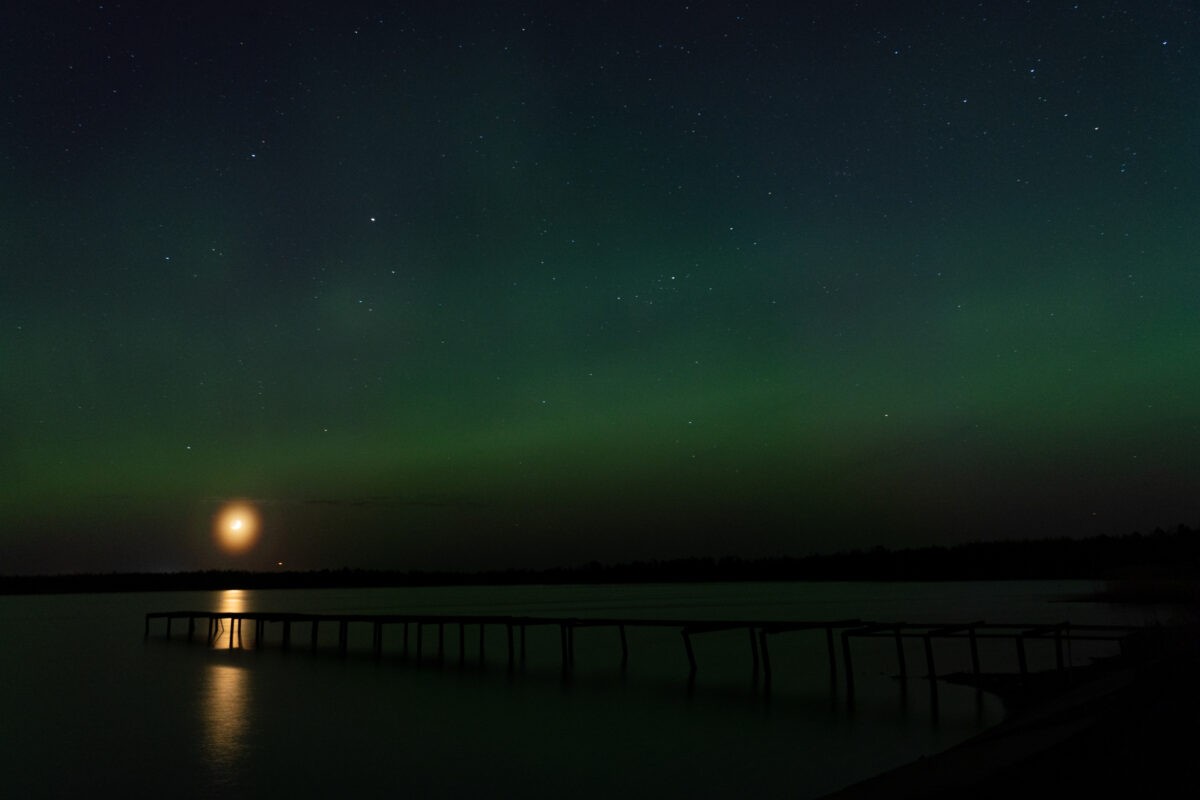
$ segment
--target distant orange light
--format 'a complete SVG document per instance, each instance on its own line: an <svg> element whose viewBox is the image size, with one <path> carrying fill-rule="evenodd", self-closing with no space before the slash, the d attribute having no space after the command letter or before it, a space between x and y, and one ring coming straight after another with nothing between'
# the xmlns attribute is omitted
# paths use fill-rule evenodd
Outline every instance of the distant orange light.
<svg viewBox="0 0 1200 800"><path fill-rule="evenodd" d="M251 548L257 540L259 531L259 518L257 510L248 503L239 501L227 504L220 509L214 519L214 536L219 546L227 552L235 554L244 552Z"/></svg>

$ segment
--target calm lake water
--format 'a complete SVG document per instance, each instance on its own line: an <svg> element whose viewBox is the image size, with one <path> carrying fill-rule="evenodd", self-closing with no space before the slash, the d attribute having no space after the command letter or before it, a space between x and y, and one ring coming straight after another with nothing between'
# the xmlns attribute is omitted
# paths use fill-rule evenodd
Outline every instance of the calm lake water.
<svg viewBox="0 0 1200 800"><path fill-rule="evenodd" d="M321 612L487 614L715 619L970 621L1140 623L1155 618L1152 611L1056 600L1093 589L1091 582L827 583L584 586L208 592L0 597L0 768L7 797L62 797L117 793L182 797L347 796L594 798L621 795L672 797L813 797L957 743L1000 721L1004 711L996 698L965 687L940 685L937 714L931 707L919 643L912 644L907 692L899 691L892 641L855 640L856 697L852 708L830 683L823 632L778 635L770 639L774 678L769 694L752 677L746 632L708 634L694 639L699 669L693 685L677 630L630 630L628 670L621 672L618 634L610 628L578 631L575 669L568 678L561 673L557 629L530 629L525 667L507 670L503 629L489 634L486 664L478 664L477 631L469 628L467 666L459 667L457 628L448 627L446 666L401 658L400 634L390 631L382 660L371 659L369 626L353 631L348 658L337 656L335 626L324 626L319 653L309 653L305 625L293 632L299 647L281 652L278 625L268 629L266 647L258 648L247 625L241 650L195 643L164 639L161 620L143 642L143 613L171 609ZM984 669L1016 668L1012 644L981 642ZM943 641L937 650L939 672L967 667L966 647ZM1030 645L1031 666L1048 666L1054 655ZM1076 645L1073 660L1083 664L1089 654ZM427 629L426 654L437 637Z"/></svg>

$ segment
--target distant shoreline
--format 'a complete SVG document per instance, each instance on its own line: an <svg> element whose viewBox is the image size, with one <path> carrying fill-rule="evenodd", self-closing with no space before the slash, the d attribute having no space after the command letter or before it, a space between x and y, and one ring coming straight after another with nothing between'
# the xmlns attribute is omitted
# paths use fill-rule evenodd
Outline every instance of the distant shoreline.
<svg viewBox="0 0 1200 800"><path fill-rule="evenodd" d="M1108 582L1102 593L1078 599L1130 603L1176 602L1196 599L1196 579L1200 574L1200 534L1181 524L1175 531L1073 539L1066 538L989 542L895 550L880 547L828 555L750 559L734 557L644 561L605 565L595 562L580 566L548 569L510 569L473 572L372 570L347 568L306 571L256 571L214 570L165 573L143 572L0 576L0 595L129 592L200 591L231 589L287 589L526 585L828 581L864 581L1099 580Z"/></svg>

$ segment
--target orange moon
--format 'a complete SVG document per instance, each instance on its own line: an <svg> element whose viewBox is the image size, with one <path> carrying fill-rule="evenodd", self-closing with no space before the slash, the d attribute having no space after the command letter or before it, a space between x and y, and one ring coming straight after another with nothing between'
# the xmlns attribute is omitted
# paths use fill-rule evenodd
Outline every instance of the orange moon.
<svg viewBox="0 0 1200 800"><path fill-rule="evenodd" d="M218 545L228 553L241 553L251 548L257 541L260 523L257 510L248 503L239 501L226 504L219 510L214 519L213 532Z"/></svg>

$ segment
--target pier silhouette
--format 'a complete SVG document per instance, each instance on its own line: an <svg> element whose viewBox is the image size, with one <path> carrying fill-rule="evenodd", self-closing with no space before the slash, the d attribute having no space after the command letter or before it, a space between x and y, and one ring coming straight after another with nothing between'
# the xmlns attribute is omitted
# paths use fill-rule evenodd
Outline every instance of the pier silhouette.
<svg viewBox="0 0 1200 800"><path fill-rule="evenodd" d="M1029 675L1028 642L1048 642L1053 644L1055 670L1068 679L1073 665L1070 644L1079 641L1115 642L1123 655L1150 644L1156 629L1130 625L1085 625L1069 623L993 623L984 621L924 623L867 621L856 619L821 621L642 619L638 618L577 618L489 615L368 614L337 614L180 610L145 613L144 638L150 638L153 620L163 620L165 637L171 639L174 622L187 620L186 640L195 641L198 629L197 620L206 622L205 643L214 647L227 640L229 649L242 647L243 624L248 621L254 624L255 648L268 643L268 626L278 627L278 645L285 650L292 649L294 628L307 628L310 651L318 651L321 625L336 626L338 653L348 653L351 625L371 627L371 651L376 658L382 656L385 630L400 628L404 657L414 651L418 664L426 657L426 630L436 628L436 648L432 655L440 665L446 661L446 626L457 627L459 665L467 663L467 628L478 628L477 659L484 665L487 628L501 628L505 635L507 665L512 668L527 661L526 629L533 627L558 627L562 669L569 672L575 665L575 631L582 628L613 628L618 633L622 670L629 664L628 628L676 629L680 635L688 663L689 678L695 679L699 666L691 639L704 634L745 630L754 681L772 682L772 666L769 643L772 637L805 632L823 632L831 684L836 684L840 673L849 698L855 691L852 640L890 637L895 643L898 676L903 680L909 675L904 640L919 639L924 647L925 675L936 694L937 669L934 642L963 642L969 649L972 672L977 679L983 672L978 644L980 640L1010 639L1014 643L1018 675ZM841 670L837 663L840 638Z"/></svg>

